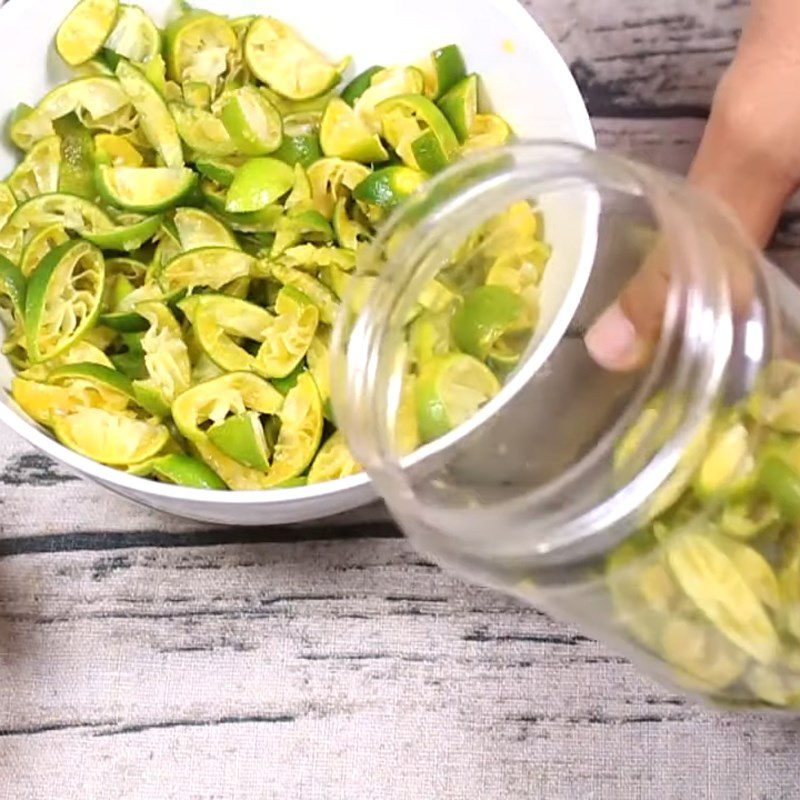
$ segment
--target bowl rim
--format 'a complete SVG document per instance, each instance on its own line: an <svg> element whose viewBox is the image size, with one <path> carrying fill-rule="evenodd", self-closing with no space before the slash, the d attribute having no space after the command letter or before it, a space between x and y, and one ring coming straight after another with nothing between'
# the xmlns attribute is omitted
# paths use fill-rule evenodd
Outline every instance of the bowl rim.
<svg viewBox="0 0 800 800"><path fill-rule="evenodd" d="M13 399L9 393L10 404L0 403L0 420L29 444L77 474L101 483L110 489L118 489L127 495L147 496L160 499L219 506L275 505L321 499L354 491L371 485L372 481L366 472L340 479L298 487L243 491L226 491L190 488L155 481L109 467L79 454L63 445L21 410L15 412ZM592 148L596 147L596 140L588 110L567 64L552 41L536 20L518 0L491 0L492 4L517 23L518 32L533 44L547 65L549 74L561 97L571 128L572 141ZM30 6L20 0L0 6L0 24L13 25L15 21L30 13Z"/></svg>

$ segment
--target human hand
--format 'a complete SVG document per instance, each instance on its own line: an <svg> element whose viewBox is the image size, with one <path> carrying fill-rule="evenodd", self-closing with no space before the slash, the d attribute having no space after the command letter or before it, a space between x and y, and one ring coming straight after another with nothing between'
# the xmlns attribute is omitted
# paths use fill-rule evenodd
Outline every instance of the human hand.
<svg viewBox="0 0 800 800"><path fill-rule="evenodd" d="M762 247L768 243L787 199L800 185L800 104L794 94L800 82L800 4L794 0L754 0L735 59L723 77L716 92L709 121L689 175L690 183L722 200L731 208L748 234ZM600 366L613 371L631 371L646 364L659 333L670 280L668 259L655 255L647 260L616 300L595 322L584 339L590 354Z"/></svg>

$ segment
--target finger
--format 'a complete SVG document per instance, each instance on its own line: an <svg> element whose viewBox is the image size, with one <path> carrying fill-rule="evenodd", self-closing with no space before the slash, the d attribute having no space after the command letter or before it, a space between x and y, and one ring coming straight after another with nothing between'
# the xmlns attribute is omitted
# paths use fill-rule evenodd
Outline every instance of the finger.
<svg viewBox="0 0 800 800"><path fill-rule="evenodd" d="M768 242L779 219L783 206L795 187L772 172L768 164L745 154L725 141L724 128L713 114L689 177L691 184L720 200L731 209L747 234L761 247ZM585 343L592 358L603 368L613 371L632 371L646 364L659 337L670 286L670 258L665 246L660 246L650 254L615 302L595 322L586 335ZM745 263L740 254L733 253L727 261L734 306L747 307L752 296L753 277L749 263Z"/></svg>
<svg viewBox="0 0 800 800"><path fill-rule="evenodd" d="M646 260L643 265L619 295L618 299L595 321L585 337L585 344L592 358L606 370L623 372L638 369L649 361L654 346L658 339L670 284L669 271L669 260L660 246Z"/></svg>

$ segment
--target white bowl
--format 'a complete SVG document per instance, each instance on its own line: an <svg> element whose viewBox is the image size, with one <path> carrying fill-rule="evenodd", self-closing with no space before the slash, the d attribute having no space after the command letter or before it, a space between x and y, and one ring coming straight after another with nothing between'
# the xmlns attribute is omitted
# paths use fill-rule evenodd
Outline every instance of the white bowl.
<svg viewBox="0 0 800 800"><path fill-rule="evenodd" d="M462 48L470 69L480 73L494 109L508 120L519 137L557 139L593 146L594 139L588 115L569 70L547 37L516 0L280 0L273 0L268 4L254 0L202 0L196 5L231 16L268 12L297 27L304 36L332 57L353 56L349 77L374 64L413 63L438 46L454 42ZM310 487L254 492L216 492L188 489L141 479L98 464L63 447L18 409L7 394L13 373L6 359L0 363L0 420L34 446L69 469L135 501L166 512L203 521L242 525L284 524L322 517L365 504L376 496L367 477L362 475ZM6 77L0 85L0 109L12 110L18 102L36 103L51 87L69 76L50 45L59 24L76 0L13 0L0 10L0 73ZM137 2L162 25L174 0L141 0ZM5 140L0 147L0 174L8 173L19 156ZM573 213L565 222L580 231L583 227ZM548 216L548 225L559 223Z"/></svg>

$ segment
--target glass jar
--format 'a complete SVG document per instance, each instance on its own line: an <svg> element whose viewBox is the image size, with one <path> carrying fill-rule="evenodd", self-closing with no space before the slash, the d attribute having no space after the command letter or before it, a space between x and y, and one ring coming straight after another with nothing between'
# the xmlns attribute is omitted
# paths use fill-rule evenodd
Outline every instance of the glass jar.
<svg viewBox="0 0 800 800"><path fill-rule="evenodd" d="M672 176L619 157L558 143L523 143L457 164L431 182L390 217L351 280L333 343L335 413L353 451L413 544L441 564L577 623L667 682L727 707L800 707L800 441L800 290L769 265L724 209ZM646 297L657 340L646 367L623 373L605 371L592 360L582 339L589 325L643 269L658 277Z"/></svg>

